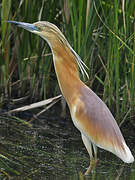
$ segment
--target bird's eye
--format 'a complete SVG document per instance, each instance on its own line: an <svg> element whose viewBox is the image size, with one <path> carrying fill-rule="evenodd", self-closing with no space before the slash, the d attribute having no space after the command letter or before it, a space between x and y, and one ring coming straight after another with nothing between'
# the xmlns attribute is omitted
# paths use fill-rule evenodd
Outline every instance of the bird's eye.
<svg viewBox="0 0 135 180"><path fill-rule="evenodd" d="M41 32L42 30L42 28L38 26L36 26L37 30L37 31Z"/></svg>

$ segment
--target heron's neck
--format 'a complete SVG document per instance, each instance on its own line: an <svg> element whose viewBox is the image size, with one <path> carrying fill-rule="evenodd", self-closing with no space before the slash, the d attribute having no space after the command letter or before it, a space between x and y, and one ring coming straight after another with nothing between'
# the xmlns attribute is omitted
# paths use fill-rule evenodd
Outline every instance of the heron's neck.
<svg viewBox="0 0 135 180"><path fill-rule="evenodd" d="M81 83L78 72L77 63L74 56L70 50L71 49L65 48L64 48L61 46L60 45L58 49L57 47L57 52L54 48L53 52L54 58L54 63L55 69L57 76L60 88L62 92L62 93L66 100L69 106L70 106L71 103L74 97L77 93L79 84Z"/></svg>

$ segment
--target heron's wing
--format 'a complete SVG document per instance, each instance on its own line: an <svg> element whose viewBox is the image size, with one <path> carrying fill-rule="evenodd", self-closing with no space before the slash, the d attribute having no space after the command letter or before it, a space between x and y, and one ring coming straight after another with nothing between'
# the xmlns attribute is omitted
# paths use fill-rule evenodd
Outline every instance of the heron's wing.
<svg viewBox="0 0 135 180"><path fill-rule="evenodd" d="M124 161L128 161L129 156L131 156L131 152L127 146L119 128L113 116L108 108L102 100L90 89L86 86L84 85L79 88L79 92L80 96L74 100L74 105L71 111L73 121L76 127L85 135L95 144L98 146L115 154L119 157Z"/></svg>

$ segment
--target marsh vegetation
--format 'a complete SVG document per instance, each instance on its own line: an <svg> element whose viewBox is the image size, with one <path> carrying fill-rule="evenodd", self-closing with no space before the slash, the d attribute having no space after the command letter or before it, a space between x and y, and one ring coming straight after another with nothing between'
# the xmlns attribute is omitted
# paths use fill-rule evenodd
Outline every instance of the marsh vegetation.
<svg viewBox="0 0 135 180"><path fill-rule="evenodd" d="M21 176L24 179L35 179L39 177L43 179L53 178L58 179L83 179L82 173L88 165L88 157L80 138L79 132L73 126L67 109L67 114L62 118L59 116L63 110L60 103L56 104L37 118L35 115L44 109L44 107L22 113L6 114L9 110L56 96L60 93L53 65L53 61L51 52L46 42L39 37L23 30L7 24L5 20L13 20L32 23L40 20L52 22L59 27L73 48L80 56L89 69L87 71L90 79L84 78L80 75L81 79L107 104L115 117L134 155L135 109L135 15L134 11L135 1L113 1L109 0L105 1L99 0L88 1L78 0L68 0L55 2L55 0L29 1L2 0L0 3L0 16L1 20L0 25L0 127L0 178L5 178L9 179L13 177L20 179ZM134 179L135 175L134 164L130 165L123 165L122 162L109 153L100 150L99 157L100 161L96 171L92 175L92 179L123 179Z"/></svg>

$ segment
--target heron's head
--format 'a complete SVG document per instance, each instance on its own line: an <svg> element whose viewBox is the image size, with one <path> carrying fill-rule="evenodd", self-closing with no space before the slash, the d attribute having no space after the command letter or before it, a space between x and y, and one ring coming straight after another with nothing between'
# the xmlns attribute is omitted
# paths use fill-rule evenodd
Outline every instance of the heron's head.
<svg viewBox="0 0 135 180"><path fill-rule="evenodd" d="M13 21L7 21L8 23L12 23L19 27L20 27L33 33L37 34L47 41L48 41L49 45L51 43L58 43L58 42L64 45L68 44L66 39L62 33L59 29L58 27L53 24L46 21L39 21L35 23L32 24L28 23Z"/></svg>
<svg viewBox="0 0 135 180"><path fill-rule="evenodd" d="M88 75L85 69L86 66L80 58L78 54L74 51L68 42L65 37L59 29L58 27L53 24L46 21L39 21L35 23L32 24L28 23L13 21L6 21L9 23L15 24L17 26L27 30L40 36L47 41L51 48L55 52L59 52L60 55L63 50L62 48L66 49L67 52L71 54L73 61L73 62L77 62L78 65L83 75L83 77L85 73L88 78Z"/></svg>

